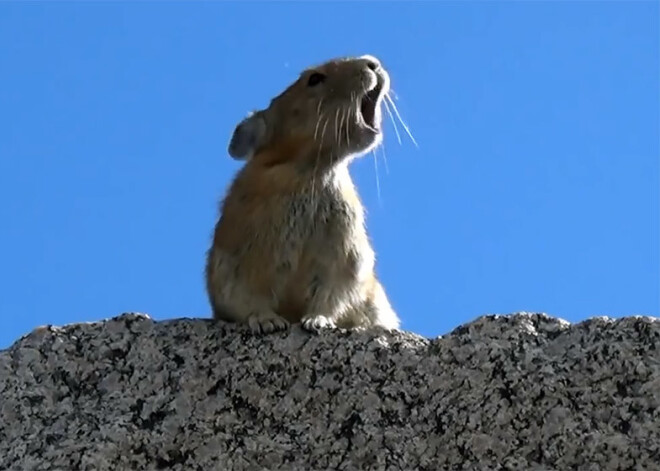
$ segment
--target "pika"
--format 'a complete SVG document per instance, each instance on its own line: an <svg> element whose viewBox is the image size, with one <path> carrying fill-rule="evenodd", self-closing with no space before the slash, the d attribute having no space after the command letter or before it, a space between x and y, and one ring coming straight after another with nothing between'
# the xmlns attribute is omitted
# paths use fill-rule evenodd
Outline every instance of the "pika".
<svg viewBox="0 0 660 471"><path fill-rule="evenodd" d="M375 256L365 228L364 210L347 168L353 159L373 149L382 142L382 100L389 90L389 74L376 57L366 55L361 57L337 58L302 72L297 80L271 101L268 108L251 113L236 126L228 147L229 156L246 162L234 179L223 201L206 262L206 288L215 319L245 323L257 334L287 329L291 323L300 323L305 330L317 331L326 327L357 328L379 327L398 330L400 322L374 272Z"/></svg>

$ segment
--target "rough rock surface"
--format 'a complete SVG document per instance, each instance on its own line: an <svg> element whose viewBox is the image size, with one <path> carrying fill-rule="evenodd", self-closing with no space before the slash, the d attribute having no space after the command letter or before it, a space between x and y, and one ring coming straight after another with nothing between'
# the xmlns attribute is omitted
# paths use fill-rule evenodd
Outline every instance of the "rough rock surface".
<svg viewBox="0 0 660 471"><path fill-rule="evenodd" d="M144 315L128 314L107 321L37 329L0 353L0 470L260 470L264 469L319 470L625 470L660 469L660 319L633 317L616 320L597 318L574 325L540 314L483 317L432 341L409 333L329 331L315 336L296 327L285 333L254 337L245 327L202 319L181 319L156 323Z"/></svg>

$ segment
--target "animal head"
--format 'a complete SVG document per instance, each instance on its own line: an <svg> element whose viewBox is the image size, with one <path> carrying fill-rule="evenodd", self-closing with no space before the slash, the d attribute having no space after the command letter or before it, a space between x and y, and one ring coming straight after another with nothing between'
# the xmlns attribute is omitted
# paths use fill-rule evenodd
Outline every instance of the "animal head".
<svg viewBox="0 0 660 471"><path fill-rule="evenodd" d="M367 55L354 58L338 58L303 71L297 80L279 95L272 99L268 108L252 113L237 125L229 145L229 155L236 159L250 159L262 152L281 153L280 158L284 157L304 163L316 159L315 164L332 164L353 156L368 152L382 141L382 121L381 104L389 89L390 77L377 58Z"/></svg>

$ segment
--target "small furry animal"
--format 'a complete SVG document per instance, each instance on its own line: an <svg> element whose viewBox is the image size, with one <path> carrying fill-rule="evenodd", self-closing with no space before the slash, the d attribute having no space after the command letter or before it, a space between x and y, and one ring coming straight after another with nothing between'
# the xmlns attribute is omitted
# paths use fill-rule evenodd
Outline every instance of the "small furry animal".
<svg viewBox="0 0 660 471"><path fill-rule="evenodd" d="M381 103L389 88L389 75L376 57L366 56L334 59L303 72L297 80L271 102L268 108L251 114L236 126L228 148L230 157L247 161L235 178L224 200L207 257L206 284L215 319L247 323L253 332L264 333L286 329L290 323L301 323L304 329L315 331L328 327L356 328L378 326L388 329L398 329L400 322L374 272L375 256L365 229L364 211L348 170L350 160L375 148L382 140Z"/></svg>

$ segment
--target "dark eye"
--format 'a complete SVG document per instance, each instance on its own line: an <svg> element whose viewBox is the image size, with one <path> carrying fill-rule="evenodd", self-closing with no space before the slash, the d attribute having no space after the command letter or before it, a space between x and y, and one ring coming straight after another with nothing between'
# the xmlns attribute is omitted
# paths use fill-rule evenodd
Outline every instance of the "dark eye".
<svg viewBox="0 0 660 471"><path fill-rule="evenodd" d="M320 73L316 72L311 74L308 80L308 86L312 87L317 85L325 80L326 76Z"/></svg>

